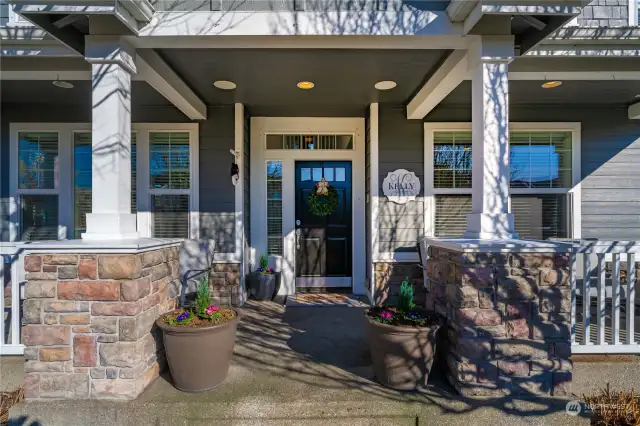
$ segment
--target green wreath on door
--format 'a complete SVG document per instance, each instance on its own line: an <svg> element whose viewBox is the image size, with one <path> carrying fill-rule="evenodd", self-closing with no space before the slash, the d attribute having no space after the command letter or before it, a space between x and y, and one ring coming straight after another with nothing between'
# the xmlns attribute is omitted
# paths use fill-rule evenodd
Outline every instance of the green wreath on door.
<svg viewBox="0 0 640 426"><path fill-rule="evenodd" d="M315 185L315 189L309 193L307 200L309 209L311 213L317 216L327 216L332 214L337 208L339 203L338 191L324 179L323 177L322 180Z"/></svg>

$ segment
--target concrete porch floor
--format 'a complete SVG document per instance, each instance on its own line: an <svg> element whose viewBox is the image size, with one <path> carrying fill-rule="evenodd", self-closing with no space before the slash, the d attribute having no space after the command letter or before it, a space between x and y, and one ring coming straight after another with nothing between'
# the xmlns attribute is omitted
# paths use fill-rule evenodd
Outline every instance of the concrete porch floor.
<svg viewBox="0 0 640 426"><path fill-rule="evenodd" d="M172 387L168 373L155 381L139 399L131 402L66 401L24 404L13 407L10 424L18 425L205 425L217 420L233 425L441 425L465 425L476 424L509 425L516 424L555 425L589 424L589 419L569 416L565 411L566 400L543 398L530 401L498 398L480 402L459 397L437 372L433 375L428 389L421 393L405 393L393 391L380 386L373 381L362 308L344 307L286 307L270 302L251 302L242 308L243 318L239 327L233 362L226 382L215 390L197 394L183 393ZM573 376L588 376L579 364ZM612 384L625 388L624 384L612 380Z"/></svg>

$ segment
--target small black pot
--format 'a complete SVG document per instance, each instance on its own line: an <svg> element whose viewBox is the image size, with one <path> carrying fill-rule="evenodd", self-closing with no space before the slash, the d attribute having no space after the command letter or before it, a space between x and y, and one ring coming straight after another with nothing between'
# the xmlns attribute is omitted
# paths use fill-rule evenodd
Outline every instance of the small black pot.
<svg viewBox="0 0 640 426"><path fill-rule="evenodd" d="M277 289L277 284L279 280L279 274L265 274L257 273L252 276L252 283L250 287L250 295L257 300L272 300L276 293Z"/></svg>

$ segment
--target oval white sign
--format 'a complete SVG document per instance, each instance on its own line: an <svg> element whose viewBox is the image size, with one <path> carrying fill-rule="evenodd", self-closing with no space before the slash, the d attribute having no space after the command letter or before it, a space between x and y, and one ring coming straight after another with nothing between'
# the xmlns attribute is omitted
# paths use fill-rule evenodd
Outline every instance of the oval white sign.
<svg viewBox="0 0 640 426"><path fill-rule="evenodd" d="M416 197L420 192L421 186L419 179L414 172L411 172L404 169L398 169L388 174L383 181L383 193L388 199L388 200L398 204L405 204L409 201L414 201Z"/></svg>

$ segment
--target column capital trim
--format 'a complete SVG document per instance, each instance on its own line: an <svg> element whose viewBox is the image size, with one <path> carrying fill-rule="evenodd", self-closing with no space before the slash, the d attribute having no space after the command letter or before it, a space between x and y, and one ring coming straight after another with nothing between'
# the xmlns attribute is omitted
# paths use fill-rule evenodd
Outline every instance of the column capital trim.
<svg viewBox="0 0 640 426"><path fill-rule="evenodd" d="M107 64L106 65L112 64L120 66L131 74L137 74L136 61L136 55L135 48L129 42L118 36L85 36L85 57L86 61L93 65Z"/></svg>
<svg viewBox="0 0 640 426"><path fill-rule="evenodd" d="M469 46L467 57L467 63L469 72L475 69L481 64L504 63L508 64L515 59L514 36L483 36Z"/></svg>

